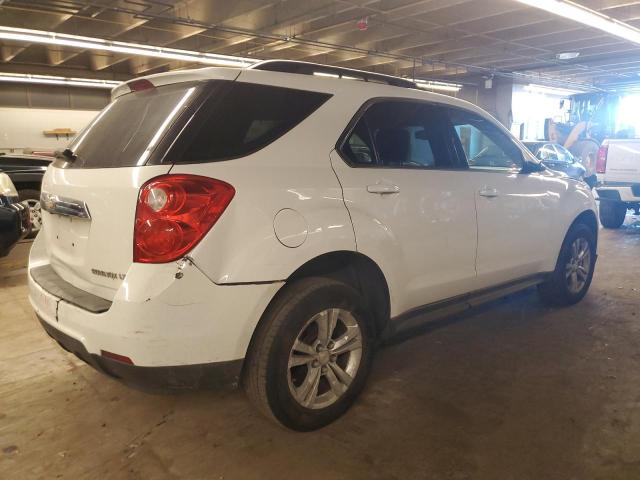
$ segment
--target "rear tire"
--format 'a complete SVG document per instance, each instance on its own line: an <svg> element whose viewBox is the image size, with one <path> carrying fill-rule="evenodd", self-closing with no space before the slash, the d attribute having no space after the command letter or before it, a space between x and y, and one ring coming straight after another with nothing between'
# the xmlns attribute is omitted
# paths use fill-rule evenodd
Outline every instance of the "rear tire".
<svg viewBox="0 0 640 480"><path fill-rule="evenodd" d="M311 431L329 424L346 412L363 388L370 369L374 346L371 316L365 308L360 294L352 287L339 281L322 277L311 277L298 280L285 288L267 310L252 340L244 370L243 383L248 397L264 414L287 427L299 431Z"/></svg>
<svg viewBox="0 0 640 480"><path fill-rule="evenodd" d="M559 306L571 305L580 301L586 294L590 286L594 271L596 259L596 244L595 235L591 228L584 224L579 223L572 226L564 239L554 272L548 280L538 286L538 293L544 304Z"/></svg>
<svg viewBox="0 0 640 480"><path fill-rule="evenodd" d="M609 201L600 200L599 216L602 226L609 229L618 229L624 222L627 211L627 205L621 202Z"/></svg>

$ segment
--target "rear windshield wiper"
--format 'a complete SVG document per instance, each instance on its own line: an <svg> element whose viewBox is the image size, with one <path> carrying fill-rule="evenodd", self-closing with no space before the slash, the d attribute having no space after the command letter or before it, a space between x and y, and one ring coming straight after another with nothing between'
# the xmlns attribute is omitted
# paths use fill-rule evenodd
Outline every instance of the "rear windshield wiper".
<svg viewBox="0 0 640 480"><path fill-rule="evenodd" d="M57 151L54 156L58 159L67 161L68 162L73 162L77 160L77 156L71 149L67 148L62 151Z"/></svg>

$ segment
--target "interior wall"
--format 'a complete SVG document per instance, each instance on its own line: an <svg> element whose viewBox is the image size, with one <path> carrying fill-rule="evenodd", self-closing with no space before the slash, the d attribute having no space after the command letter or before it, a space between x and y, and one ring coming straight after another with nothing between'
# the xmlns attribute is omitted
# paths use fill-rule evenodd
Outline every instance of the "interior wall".
<svg viewBox="0 0 640 480"><path fill-rule="evenodd" d="M67 136L63 135L58 136L46 135L42 132L59 128L67 128L75 132L79 132L83 128L98 114L99 110L76 110L54 109L26 108L0 107L0 152L15 153L22 153L25 149L29 150L51 152L60 149L64 149L74 135Z"/></svg>
<svg viewBox="0 0 640 480"><path fill-rule="evenodd" d="M475 104L487 111L499 120L506 128L510 129L513 121L512 102L513 80L497 77L492 79L491 88L485 88L485 78L477 78L478 86L465 86L458 92L457 97Z"/></svg>
<svg viewBox="0 0 640 480"><path fill-rule="evenodd" d="M78 132L93 119L98 112L108 104L110 97L110 90L100 89L13 83L0 83L0 152L22 153L25 149L51 152L65 147L73 136L60 136L46 135L42 132L60 128L66 128Z"/></svg>
<svg viewBox="0 0 640 480"><path fill-rule="evenodd" d="M0 83L0 107L13 107L59 109L96 110L100 110L106 106L110 99L110 90L81 87L72 87L49 85L14 83Z"/></svg>

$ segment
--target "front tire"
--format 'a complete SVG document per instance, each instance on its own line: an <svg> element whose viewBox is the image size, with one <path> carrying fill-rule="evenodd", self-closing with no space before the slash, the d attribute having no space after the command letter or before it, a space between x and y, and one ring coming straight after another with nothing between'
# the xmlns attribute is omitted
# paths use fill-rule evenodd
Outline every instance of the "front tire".
<svg viewBox="0 0 640 480"><path fill-rule="evenodd" d="M548 280L538 286L539 296L544 303L558 306L571 305L580 301L586 294L590 286L595 268L596 256L596 243L595 234L591 228L584 224L579 223L572 226L566 236L561 249L554 272Z"/></svg>
<svg viewBox="0 0 640 480"><path fill-rule="evenodd" d="M342 282L321 277L312 277L299 280L285 287L267 311L252 340L242 381L249 398L264 414L287 427L299 431L308 431L320 428L336 420L349 408L363 388L370 369L374 347L371 317L365 308L360 294L352 287Z"/></svg>
<svg viewBox="0 0 640 480"><path fill-rule="evenodd" d="M624 222L627 211L627 205L621 202L609 201L600 200L599 216L602 226L609 229L618 229Z"/></svg>

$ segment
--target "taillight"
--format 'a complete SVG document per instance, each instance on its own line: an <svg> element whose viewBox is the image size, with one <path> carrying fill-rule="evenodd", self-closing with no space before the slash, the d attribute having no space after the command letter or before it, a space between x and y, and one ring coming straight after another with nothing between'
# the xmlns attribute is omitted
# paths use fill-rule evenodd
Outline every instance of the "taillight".
<svg viewBox="0 0 640 480"><path fill-rule="evenodd" d="M604 144L599 148L598 152L596 166L596 173L602 174L606 173L606 168L608 152L608 144Z"/></svg>
<svg viewBox="0 0 640 480"><path fill-rule="evenodd" d="M190 251L206 234L220 217L235 195L235 189L230 185L222 181L200 176L182 174L158 176L144 184L140 191L136 211L134 234L134 249L133 256L134 262L145 263L167 263L178 259Z"/></svg>

